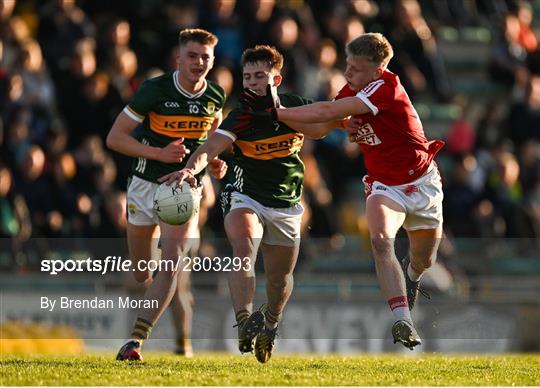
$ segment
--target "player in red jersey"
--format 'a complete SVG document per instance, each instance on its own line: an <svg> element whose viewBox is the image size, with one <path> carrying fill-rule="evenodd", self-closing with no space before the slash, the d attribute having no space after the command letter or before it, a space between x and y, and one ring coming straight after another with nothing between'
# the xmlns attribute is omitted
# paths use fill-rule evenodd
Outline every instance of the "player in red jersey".
<svg viewBox="0 0 540 388"><path fill-rule="evenodd" d="M358 143L362 150L368 175L364 177L367 201L366 209L376 270L381 288L396 319L392 332L395 341L411 349L422 342L414 328L410 313L418 293L420 276L434 263L442 231L442 204L443 196L441 180L433 158L445 143L439 140L429 142L425 137L420 119L398 77L386 69L394 51L387 39L380 33L366 33L347 44L347 68L345 74L347 83L332 102L320 102L300 107L271 109L264 113L246 112L246 119L260 125L268 125L276 121L281 121L301 132L314 137L323 137L330 129L321 125L311 127L306 123L322 123L354 116L343 125L348 129L350 141ZM397 232L403 226L407 232L410 242L409 256L400 264L395 254L394 243ZM241 98L248 103L269 97L257 95L246 89Z"/></svg>

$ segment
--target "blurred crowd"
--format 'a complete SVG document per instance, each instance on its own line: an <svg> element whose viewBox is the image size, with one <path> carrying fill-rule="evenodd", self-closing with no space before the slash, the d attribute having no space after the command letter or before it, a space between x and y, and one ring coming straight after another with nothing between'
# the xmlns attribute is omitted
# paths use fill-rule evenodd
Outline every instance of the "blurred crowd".
<svg viewBox="0 0 540 388"><path fill-rule="evenodd" d="M132 160L107 150L103 142L115 118L144 80L175 68L178 30L190 27L204 27L219 37L214 68L209 77L222 85L228 96L227 111L234 105L241 86L239 59L244 49L260 43L274 45L285 57L283 91L290 91L317 100L332 99L344 83L344 45L366 30L387 34L396 52L389 68L399 75L412 100L461 106L463 114L447 127L448 144L440 156L446 194L445 205L446 232L450 236L477 237L538 237L540 233L540 63L531 2L507 0L446 0L434 1L400 0L196 0L0 0L0 237L9 237L15 251L31 237L123 237L125 232L126 184ZM339 247L345 234L365 233L365 220L361 210L363 163L357 147L349 143L343 131L335 131L320 142L308 141L302 151L307 170L304 201L306 206L305 235L328 238L331 246ZM441 52L438 31L442 26L458 27L481 26L491 31L492 54L484 73L504 91L497 95L486 95L475 102L455 89ZM210 210L205 235L221 235L222 221L216 206Z"/></svg>

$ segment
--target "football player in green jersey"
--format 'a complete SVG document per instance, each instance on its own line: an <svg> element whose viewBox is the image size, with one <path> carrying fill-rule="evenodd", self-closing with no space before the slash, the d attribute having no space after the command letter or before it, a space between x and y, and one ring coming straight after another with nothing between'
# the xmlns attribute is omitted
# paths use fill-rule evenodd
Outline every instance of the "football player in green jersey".
<svg viewBox="0 0 540 388"><path fill-rule="evenodd" d="M305 136L280 122L274 128L254 128L242 118L242 107L236 107L208 140L191 155L184 169L166 175L159 181L177 184L186 181L196 186L196 176L210 160L232 145L234 149L231 184L222 192L222 203L225 215L225 229L235 257L250 259L248 265L230 273L229 285L239 333L239 349L242 353L254 351L260 363L268 362L272 354L277 327L293 287L293 271L297 260L303 207L300 203L304 177L304 166L299 155ZM309 100L290 94L276 94L276 89L282 81L281 70L284 58L274 47L260 45L245 51L242 56L243 86L257 93L277 97L268 99L270 105L291 107L309 104ZM253 312L253 301L255 290L255 280L254 263L260 246L262 252L267 282L267 304L262 310ZM260 106L261 110L270 107Z"/></svg>
<svg viewBox="0 0 540 388"><path fill-rule="evenodd" d="M141 360L141 342L147 339L152 328L172 300L173 314L177 331L177 353L190 356L192 352L190 337L191 332L192 300L189 284L189 272L179 268L162 269L155 274L155 280L145 265L156 250L156 226L159 225L162 258L177 260L189 251L190 245L198 239L198 217L194 217L184 225L176 226L169 225L159 220L153 211L153 196L159 184L157 178L169 172L183 168L185 155L193 151L206 140L208 133L216 129L221 120L221 112L225 99L224 91L216 84L205 79L214 63L214 48L218 40L213 34L201 29L188 29L180 31L177 70L145 81L132 100L118 116L107 138L108 147L118 152L135 158L127 193L128 205L128 222L127 233L129 252L134 264L135 280L149 285L144 299L158 300L158 308L139 310L130 338L122 347L117 356L117 360ZM215 158L210 164L218 178L224 177L226 164ZM141 134L135 138L132 131L141 124Z"/></svg>

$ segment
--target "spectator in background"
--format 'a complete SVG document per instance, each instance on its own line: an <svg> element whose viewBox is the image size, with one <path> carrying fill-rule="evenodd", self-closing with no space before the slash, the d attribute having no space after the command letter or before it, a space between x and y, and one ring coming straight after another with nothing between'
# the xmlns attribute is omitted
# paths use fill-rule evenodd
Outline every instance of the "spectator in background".
<svg viewBox="0 0 540 388"><path fill-rule="evenodd" d="M473 237L479 235L479 227L474 212L480 193L475 188L473 184L473 173L478 167L476 158L472 154L467 154L457 159L450 178L450 182L444 189L445 199L443 203L445 219L445 227L453 236L460 237ZM470 222L463 222L464 218Z"/></svg>
<svg viewBox="0 0 540 388"><path fill-rule="evenodd" d="M9 20L12 15L14 10L17 3L17 1L16 0L6 1L4 0L0 2L0 23L4 23Z"/></svg>
<svg viewBox="0 0 540 388"><path fill-rule="evenodd" d="M136 53L143 53L146 55L140 57L140 68L159 67L163 66L163 58L168 58L173 48L176 52L177 46L177 31L180 29L191 28L195 28L200 25L199 16L201 12L207 15L207 9L200 7L197 1L191 0L174 1L163 4L155 3L155 15L150 12L145 13L143 18L139 16L137 24L137 29L133 31L134 37L132 46ZM177 53L175 52L171 59L171 63L165 70L171 70L176 68L175 60ZM137 39L137 35L145 38L141 38Z"/></svg>
<svg viewBox="0 0 540 388"><path fill-rule="evenodd" d="M74 156L77 163L78 171L76 177L76 184L80 191L90 193L96 190L91 179L91 178L96 167L105 162L107 155L103 146L103 142L99 136L93 135L85 138L79 147L74 150Z"/></svg>
<svg viewBox="0 0 540 388"><path fill-rule="evenodd" d="M13 106L11 111L8 111L6 123L5 150L2 157L9 165L16 166L20 157L32 143L30 136L30 125L31 113L29 109L18 106ZM22 85L22 78L19 77L20 82Z"/></svg>
<svg viewBox="0 0 540 388"><path fill-rule="evenodd" d="M134 51L124 46L119 46L115 49L110 66L110 71L111 82L118 91L124 102L128 102L140 85L141 81L140 79L136 78L138 67L138 60Z"/></svg>
<svg viewBox="0 0 540 388"><path fill-rule="evenodd" d="M540 141L540 75L531 74L528 79L525 90L526 90L524 99L513 104L510 109L507 118L507 135L513 142L517 149L527 141L532 139Z"/></svg>
<svg viewBox="0 0 540 388"><path fill-rule="evenodd" d="M306 53L303 48L299 45L299 26L296 20L292 16L284 15L277 18L272 24L270 40L271 44L287 58L282 69L282 73L284 82L281 87L285 90L297 90L299 86L298 79L305 64Z"/></svg>
<svg viewBox="0 0 540 388"><path fill-rule="evenodd" d="M425 13L433 19L434 17L440 23L447 25L451 25L464 26L473 25L478 22L479 16L479 11L477 7L476 1L458 0L440 0L438 1L422 2Z"/></svg>
<svg viewBox="0 0 540 388"><path fill-rule="evenodd" d="M14 188L12 173L8 167L0 164L0 180L2 183L0 187L0 237L5 238L12 238L16 240L18 245L29 238L32 230L32 224L29 218L29 212L23 197L12 189Z"/></svg>
<svg viewBox="0 0 540 388"><path fill-rule="evenodd" d="M463 155L472 152L474 148L476 140L476 136L474 128L477 120L477 106L468 99L466 97L459 100L459 106L461 110L461 115L452 122L447 136L446 151L455 155Z"/></svg>
<svg viewBox="0 0 540 388"><path fill-rule="evenodd" d="M493 205L495 216L504 222L495 226L495 233L497 237L517 237L521 236L524 230L524 215L521 206L523 195L522 188L519 179L520 168L515 156L509 152L505 151L497 151L494 156L496 167L488 178L486 190L486 199L490 201Z"/></svg>
<svg viewBox="0 0 540 388"><path fill-rule="evenodd" d="M540 237L540 143L536 140L529 140L520 148L519 159L521 169L520 178L520 183L523 189L523 207L526 217L524 236L537 238Z"/></svg>
<svg viewBox="0 0 540 388"><path fill-rule="evenodd" d="M519 160L521 170L519 179L524 193L536 190L537 183L540 182L540 142L537 140L529 140L520 147Z"/></svg>
<svg viewBox="0 0 540 388"><path fill-rule="evenodd" d="M345 22L345 29L344 29L342 41L346 44L348 43L356 37L366 32L364 26L362 22L358 17L353 15L348 17Z"/></svg>
<svg viewBox="0 0 540 388"><path fill-rule="evenodd" d="M519 21L520 29L518 37L518 40L528 53L532 53L538 49L538 40L535 33L532 29L533 13L532 8L530 3L526 1L518 1L518 8L516 12Z"/></svg>
<svg viewBox="0 0 540 388"><path fill-rule="evenodd" d="M68 142L68 132L59 119L53 119L47 132L44 143L44 151L47 157L51 159L55 159L61 156L65 152Z"/></svg>
<svg viewBox="0 0 540 388"><path fill-rule="evenodd" d="M75 232L73 221L77 211L77 191L73 183L73 178L75 177L77 169L75 159L70 153L65 152L57 157L49 161L49 167L51 178L51 195L54 209L58 210L65 224L64 231L67 236L76 235L84 235L76 232L89 232L89 229Z"/></svg>
<svg viewBox="0 0 540 388"><path fill-rule="evenodd" d="M44 55L47 62L51 67L54 74L57 70L62 70L66 64L70 62L70 57L81 39L89 37L94 39L96 35L95 25L88 18L83 10L75 4L75 0L59 0L44 3L40 11L40 21L37 33L38 40L43 47Z"/></svg>
<svg viewBox="0 0 540 388"><path fill-rule="evenodd" d="M21 70L21 75L23 79L24 89L22 97L27 104L36 105L46 108L50 110L54 109L54 95L55 91L54 86L43 60L41 49L37 41L29 39L22 43L19 59L19 67Z"/></svg>
<svg viewBox="0 0 540 388"><path fill-rule="evenodd" d="M241 23L239 15L236 11L237 0L207 0L204 5L205 13L205 17L202 21L202 27L218 36L221 43L216 48L216 56L221 63L230 63L237 67L241 56L244 45L243 38L241 31L238 27Z"/></svg>
<svg viewBox="0 0 540 388"><path fill-rule="evenodd" d="M299 75L298 85L302 95L317 100L326 99L328 92L327 87L333 73L336 69L335 67L337 62L338 56L335 43L329 39L323 39L318 44L316 48L314 60L307 63L302 70Z"/></svg>
<svg viewBox="0 0 540 388"><path fill-rule="evenodd" d="M506 113L507 103L503 103L494 98L493 100L489 101L484 104L484 111L481 115L476 128L476 149L480 151L489 149L503 140L504 134L502 129L503 123Z"/></svg>
<svg viewBox="0 0 540 388"><path fill-rule="evenodd" d="M119 48L130 48L129 44L131 39L131 28L129 22L123 18L118 18L113 21L106 24L106 33L97 37L97 46L96 55L98 63L111 63L114 61L115 51Z"/></svg>
<svg viewBox="0 0 540 388"><path fill-rule="evenodd" d="M504 18L502 33L494 47L490 64L490 73L492 78L496 81L509 87L513 87L516 83L518 87L523 88L525 84L527 76L527 69L526 65L527 55L527 51L520 40L520 33L521 29L520 22L517 16L511 13L507 13Z"/></svg>
<svg viewBox="0 0 540 388"><path fill-rule="evenodd" d="M20 54L20 49L24 42L31 39L31 33L29 28L25 21L20 16L12 16L3 23L1 31L4 39L3 56L3 65L9 70L13 71L18 69L18 62Z"/></svg>
<svg viewBox="0 0 540 388"><path fill-rule="evenodd" d="M415 0L401 0L396 3L394 17L395 25L389 37L396 52L396 61L391 68L397 73L413 101L418 94L426 89L431 91L438 100L445 102L449 101L453 94L451 90L443 59L439 50L436 38L423 16L419 3Z"/></svg>
<svg viewBox="0 0 540 388"><path fill-rule="evenodd" d="M127 206L126 193L119 191L113 191L106 194L100 204L99 211L99 222L97 222L97 227L93 234L97 237L112 237L123 238L126 233L127 222L126 213Z"/></svg>
<svg viewBox="0 0 540 388"><path fill-rule="evenodd" d="M242 23L242 34L244 41L244 47L252 47L258 44L266 43L270 41L270 31L272 22L281 11L277 8L276 0L247 0L247 5L240 9L241 20L250 21L249 23Z"/></svg>
<svg viewBox="0 0 540 388"><path fill-rule="evenodd" d="M233 92L235 87L234 76L228 67L224 66L218 66L211 72L210 79L212 80L222 87L226 96L230 96ZM225 106L228 106L230 111L230 106L232 103L229 98Z"/></svg>
<svg viewBox="0 0 540 388"><path fill-rule="evenodd" d="M337 211L336 203L334 202L332 193L328 188L326 183L321 173L319 165L314 153L316 146L315 142L307 138L301 151L301 157L305 166L304 195L303 202L309 208L308 217L305 221L310 225L309 236L317 238L327 238L329 243L327 248L334 249L338 249L342 247L344 240L341 230L342 230L339 220L335 215Z"/></svg>
<svg viewBox="0 0 540 388"><path fill-rule="evenodd" d="M45 172L45 155L42 149L36 145L31 145L18 155L18 170L15 179L15 183L16 191L22 195L26 201L33 226L36 228L34 235L43 236L49 236L58 232L62 225L62 221L61 217L54 208L53 204L52 189L49 177Z"/></svg>
<svg viewBox="0 0 540 388"><path fill-rule="evenodd" d="M7 92L7 85L8 69L5 67L3 59L4 45L0 35L0 98L5 100ZM2 113L0 110L0 114Z"/></svg>
<svg viewBox="0 0 540 388"><path fill-rule="evenodd" d="M91 39L82 39L77 44L75 50L72 54L69 67L58 73L55 82L57 89L56 97L58 104L59 111L65 119L67 126L71 133L70 140L70 145L74 147L79 146L85 137L91 135L91 133L84 132L85 122L89 120L84 114L83 97L81 93L84 89L84 85L89 81L96 71L97 67L97 62L95 54L95 42Z"/></svg>
<svg viewBox="0 0 540 388"><path fill-rule="evenodd" d="M7 265L9 269L15 270L17 265L21 266L26 264L26 259L23 253L24 246L32 234L32 222L29 211L23 196L17 193L14 189L13 177L11 171L7 166L0 164L0 182L3 182L0 186L0 238L7 239L8 244L4 244L4 248L9 246L9 252L7 252L11 260Z"/></svg>
<svg viewBox="0 0 540 388"><path fill-rule="evenodd" d="M104 141L108 132L108 128L112 125L117 113L123 105L123 101L117 89L112 85L110 77L104 72L98 71L87 79L83 85L80 112L85 119L91 117L94 119L81 121L81 129L86 133L91 133L98 134Z"/></svg>
<svg viewBox="0 0 540 388"><path fill-rule="evenodd" d="M86 80L82 92L80 108L80 113L83 118L92 118L92 120L81 120L79 125L82 133L99 135L102 141L105 141L108 131L115 119L117 112L121 110L124 105L123 101L117 90L111 82L109 75L102 71L98 71ZM111 156L118 167L119 173L116 182L116 187L124 187L129 175L132 159L123 155L114 152Z"/></svg>

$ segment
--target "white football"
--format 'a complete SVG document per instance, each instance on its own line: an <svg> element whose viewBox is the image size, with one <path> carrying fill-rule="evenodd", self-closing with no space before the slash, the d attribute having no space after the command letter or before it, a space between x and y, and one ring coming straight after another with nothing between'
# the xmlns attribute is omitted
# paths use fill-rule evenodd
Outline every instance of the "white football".
<svg viewBox="0 0 540 388"><path fill-rule="evenodd" d="M160 220L171 225L182 225L189 221L191 217L199 213L200 195L197 189L190 186L187 182L184 182L178 186L174 183L170 185L162 184L158 187L154 195L153 204L153 208Z"/></svg>

